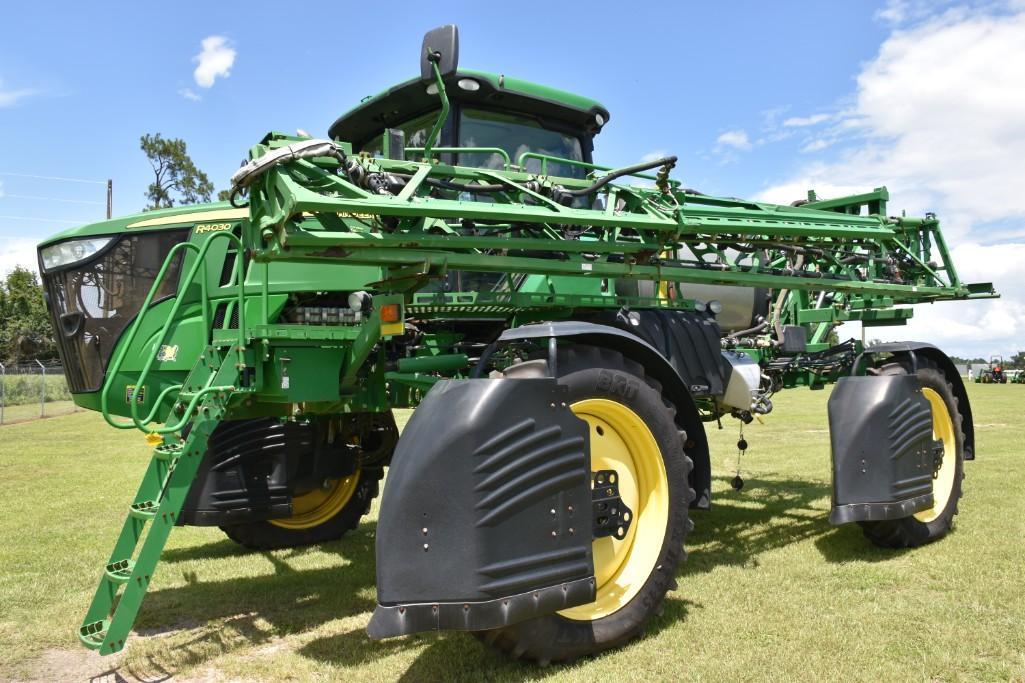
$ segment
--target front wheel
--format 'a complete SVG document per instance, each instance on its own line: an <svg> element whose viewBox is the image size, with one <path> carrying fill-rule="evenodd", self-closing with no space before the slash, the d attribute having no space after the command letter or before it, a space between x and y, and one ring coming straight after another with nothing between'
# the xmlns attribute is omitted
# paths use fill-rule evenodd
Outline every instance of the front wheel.
<svg viewBox="0 0 1025 683"><path fill-rule="evenodd" d="M933 439L943 443L943 454L941 463L934 475L933 488L934 506L908 517L895 520L860 522L865 535L875 544L883 547L896 548L920 546L943 537L952 529L962 491L964 472L964 435L962 429L962 416L952 386L941 369L924 358L919 358L918 377L924 397L929 401L933 419ZM910 369L900 363L891 363L880 368L879 375L910 374Z"/></svg>
<svg viewBox="0 0 1025 683"><path fill-rule="evenodd" d="M647 378L642 367L616 352L594 347L578 346L560 350L557 362L559 383L568 387L571 410L590 427L591 471L615 470L619 478L620 494L626 507L633 511L634 520L622 541L610 536L595 539L592 545L596 585L596 601L506 627L475 633L479 637L511 655L544 663L570 660L619 646L640 634L651 619L659 613L666 593L675 585L675 571L684 558L683 541L690 527L688 507L695 494L687 482L692 463L684 453L682 436L674 420L675 410L662 396L659 384ZM507 377L521 376L514 367L505 373Z"/></svg>
<svg viewBox="0 0 1025 683"><path fill-rule="evenodd" d="M325 481L322 486L293 497L293 511L291 517L223 526L221 528L227 536L244 547L254 550L267 550L297 547L336 540L357 527L362 517L369 512L372 501L379 493L379 482L383 475L381 468L359 470L348 477Z"/></svg>

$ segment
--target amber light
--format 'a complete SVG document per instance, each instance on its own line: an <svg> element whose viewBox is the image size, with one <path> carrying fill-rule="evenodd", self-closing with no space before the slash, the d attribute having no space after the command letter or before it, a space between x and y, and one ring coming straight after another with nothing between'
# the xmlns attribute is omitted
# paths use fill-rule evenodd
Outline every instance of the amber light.
<svg viewBox="0 0 1025 683"><path fill-rule="evenodd" d="M380 318L382 322L389 323L400 322L400 309L398 304L386 304L380 307Z"/></svg>

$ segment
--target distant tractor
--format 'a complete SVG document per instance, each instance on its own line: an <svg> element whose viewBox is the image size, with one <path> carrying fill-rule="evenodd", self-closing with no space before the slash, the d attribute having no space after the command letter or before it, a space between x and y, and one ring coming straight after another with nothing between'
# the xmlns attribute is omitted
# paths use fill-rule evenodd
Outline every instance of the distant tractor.
<svg viewBox="0 0 1025 683"><path fill-rule="evenodd" d="M978 383L997 383L1006 384L1008 381L1008 374L1004 366L1003 360L1001 356L992 356L988 367L979 370L978 374L974 380ZM1022 380L1018 380L1020 384Z"/></svg>
<svg viewBox="0 0 1025 683"><path fill-rule="evenodd" d="M887 189L789 206L701 194L669 176L678 158L664 157L617 169L595 164L592 144L611 116L597 101L510 77L457 68L457 32L449 25L425 37L418 77L365 100L334 123L326 140L271 132L250 150L250 159L233 177L231 202L148 212L64 231L40 244L40 262L57 339L76 405L99 411L113 428L143 430L154 450L78 636L105 656L124 647L171 530L180 525L215 526L246 549L268 551L336 540L358 525L383 487L376 536L377 604L367 630L374 639L432 630L464 630L510 655L544 663L576 659L625 644L652 623L679 575L692 509L710 509L713 476L705 425L746 424L773 410L772 395L789 387L836 385L828 403L833 472L831 524L858 524L872 544L890 548L921 546L949 533L958 509L965 463L976 456L968 393L951 358L929 343L830 343L831 333L846 320L869 327L903 325L915 304L996 297L992 285L961 282L935 215L911 217L887 209ZM416 409L400 436L392 410ZM942 570L932 567L906 583L921 583Z"/></svg>

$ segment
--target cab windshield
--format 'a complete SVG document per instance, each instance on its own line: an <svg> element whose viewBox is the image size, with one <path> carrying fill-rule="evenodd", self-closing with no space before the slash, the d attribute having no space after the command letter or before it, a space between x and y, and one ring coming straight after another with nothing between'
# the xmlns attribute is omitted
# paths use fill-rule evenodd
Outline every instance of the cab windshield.
<svg viewBox="0 0 1025 683"><path fill-rule="evenodd" d="M516 164L523 153L531 153L576 161L583 161L582 147L579 138L569 134L545 128L533 120L508 114L463 108L461 113L458 131L459 147L497 147L506 151L512 163ZM504 169L504 159L497 153L462 153L459 160L460 165L494 169ZM548 162L547 174L563 177L583 177L585 172L583 167L553 162ZM540 173L541 163L539 159L527 158L525 163L527 172Z"/></svg>
<svg viewBox="0 0 1025 683"><path fill-rule="evenodd" d="M504 149L512 163L517 164L522 153L530 153L580 162L584 160L581 139L569 133L546 128L532 119L517 115L460 107L455 145L462 147L488 147ZM413 119L395 127L404 131L406 148L423 147L438 115L436 111ZM459 153L457 163L464 166L502 170L506 161L499 153ZM546 175L575 178L583 178L588 170L580 166L548 161ZM362 150L378 157L383 154L383 133L364 144ZM525 162L527 172L541 173L541 160L529 158ZM439 143L440 147L451 143Z"/></svg>

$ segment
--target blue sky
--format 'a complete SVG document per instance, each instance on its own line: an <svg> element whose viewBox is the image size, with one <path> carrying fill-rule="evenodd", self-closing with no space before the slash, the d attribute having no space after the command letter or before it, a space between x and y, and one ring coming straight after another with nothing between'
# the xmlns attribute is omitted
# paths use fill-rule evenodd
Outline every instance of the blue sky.
<svg viewBox="0 0 1025 683"><path fill-rule="evenodd" d="M680 156L676 176L701 191L790 202L813 185L824 195L888 184L895 210L937 211L946 221L965 278L996 279L1012 296L998 302L927 307L912 327L888 335L934 339L957 353L1012 352L1025 328L1025 283L1017 265L1025 256L1025 213L1017 204L1025 173L1025 2L801 2L665 3L631 10L625 3L538 3L520 0L513 11L501 4L451 2L436 10L433 4L306 2L289 11L283 4L180 3L161 13L149 3L18 3L5 13L0 55L0 271L31 258L31 244L58 230L103 217L104 185L29 177L113 180L115 214L140 210L151 172L137 144L141 134L157 132L187 140L192 158L221 189L253 143L269 130L325 132L330 122L362 97L415 74L422 33L445 22L461 26L461 65L522 77L596 98L611 110L611 121L596 142L596 158L614 166L665 151Z"/></svg>

